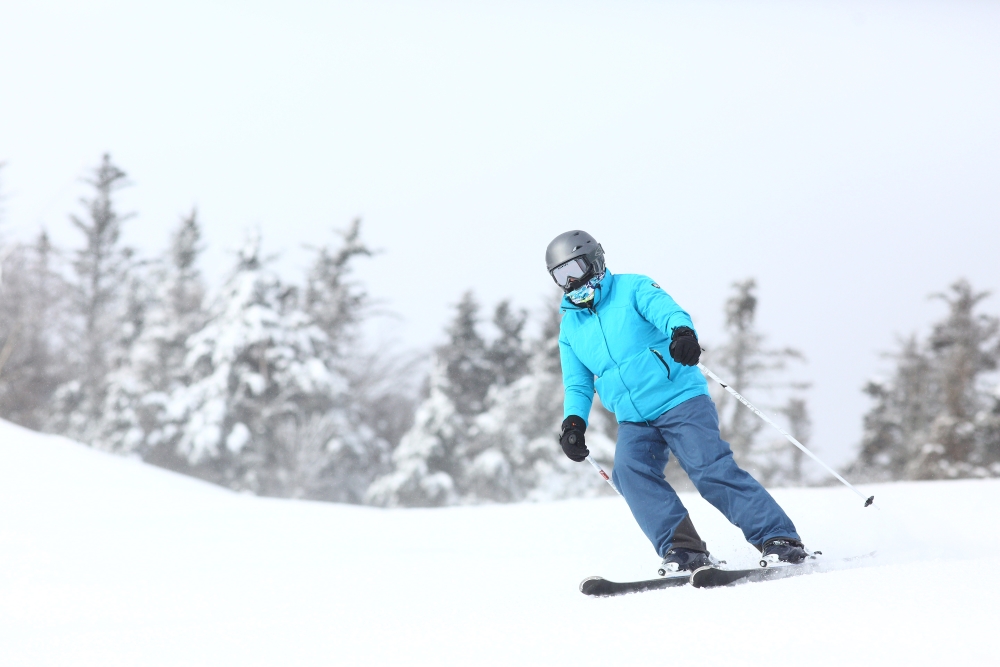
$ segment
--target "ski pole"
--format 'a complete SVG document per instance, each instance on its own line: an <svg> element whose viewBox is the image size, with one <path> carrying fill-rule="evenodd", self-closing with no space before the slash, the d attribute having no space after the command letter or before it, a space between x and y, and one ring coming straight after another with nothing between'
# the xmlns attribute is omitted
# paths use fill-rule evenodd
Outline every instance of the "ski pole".
<svg viewBox="0 0 1000 667"><path fill-rule="evenodd" d="M588 456L586 460L591 463L591 464L605 481L621 496L621 493L614 484L608 475L592 457Z"/></svg>
<svg viewBox="0 0 1000 667"><path fill-rule="evenodd" d="M865 500L865 508L874 503L874 496L866 497L857 489L839 474L827 465L796 439L754 406L745 398L728 385L714 373L701 363L698 363L699 369L708 376L716 381L727 391L758 416L777 430L794 445L818 463L838 480L860 497Z"/></svg>

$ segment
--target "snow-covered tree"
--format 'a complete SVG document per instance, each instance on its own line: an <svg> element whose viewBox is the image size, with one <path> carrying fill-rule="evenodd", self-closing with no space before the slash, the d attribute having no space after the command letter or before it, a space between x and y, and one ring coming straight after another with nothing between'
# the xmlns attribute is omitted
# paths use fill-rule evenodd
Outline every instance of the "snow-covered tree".
<svg viewBox="0 0 1000 667"><path fill-rule="evenodd" d="M483 411L487 393L496 380L495 366L488 357L487 344L478 331L478 314L480 306L471 292L467 292L457 306L456 316L448 330L449 343L437 349L437 357L442 368L442 381L439 386L446 397L453 404L458 415L465 418L473 417Z"/></svg>
<svg viewBox="0 0 1000 667"><path fill-rule="evenodd" d="M44 234L34 248L5 243L0 233L0 286L0 414L29 426L47 428L116 452L141 456L144 460L231 486L264 494L360 502L374 477L388 470L389 454L412 423L414 382L396 377L413 369L404 353L368 349L360 330L373 312L367 291L351 276L354 259L374 254L360 239L360 219L342 234L342 243L318 248L303 286L286 283L269 269L257 235L248 240L228 281L206 309L206 289L197 265L202 231L195 211L181 220L165 258L140 262L120 240L124 220L114 201L127 176L106 155L88 179L94 194L83 199L85 214L70 218L86 241L71 261L73 280L64 281L50 263L56 253Z"/></svg>
<svg viewBox="0 0 1000 667"><path fill-rule="evenodd" d="M428 394L415 411L413 427L404 435L392 456L392 471L374 480L367 492L368 503L386 506L441 506L457 502L459 495L455 480L460 464L456 458L455 452L468 423L459 413L448 395L446 371L443 364L437 361L428 378Z"/></svg>
<svg viewBox="0 0 1000 667"><path fill-rule="evenodd" d="M388 380L394 361L390 354L374 360L361 344L359 329L368 314L368 296L362 287L349 279L353 258L372 255L359 238L359 221L354 222L339 247L318 247L304 289L283 283L262 255L259 233L252 235L240 253L235 270L213 302L202 328L186 337L186 352L173 388L164 399L165 425L157 451L178 453L194 473L229 486L267 495L311 498L360 503L373 477L387 468L388 456L407 418L380 419L374 402L384 401L380 407L410 413L410 404ZM174 303L194 306L193 289L175 290L171 293L188 295Z"/></svg>
<svg viewBox="0 0 1000 667"><path fill-rule="evenodd" d="M915 335L906 340L894 356L896 367L888 379L869 381L864 390L875 402L863 421L865 427L861 450L852 470L871 479L929 479L1000 475L996 452L1000 449L996 377L992 374L1000 361L1000 318L974 312L989 293L975 291L967 281L961 280L951 286L951 293L932 295L948 304L948 316L934 325L928 338L922 342Z"/></svg>
<svg viewBox="0 0 1000 667"><path fill-rule="evenodd" d="M727 339L723 345L712 347L705 355L706 363L743 394L754 396L757 404L760 395L773 398L779 390L801 391L809 385L780 381L779 373L785 370L790 360L803 360L802 353L792 348L771 349L766 344L766 337L758 328L756 322L757 309L756 282L751 278L733 284L734 292L725 305ZM764 437L761 432L765 424L737 400L713 385L714 399L718 406L722 436L730 443L738 461L753 472L765 485L799 480L795 470L801 470L801 460L797 459L790 446ZM799 427L806 427L809 422L807 406L801 396L793 395L777 409L796 421Z"/></svg>
<svg viewBox="0 0 1000 667"><path fill-rule="evenodd" d="M482 410L472 417L454 453L460 468L458 479L461 502L493 501L508 502L524 496L523 488L531 482L522 473L529 462L518 455L501 434L511 433L517 428L506 413L493 415L505 421L499 425L487 414L500 401L505 402L512 389L528 372L529 355L523 336L527 315L524 311L514 310L506 299L496 307L492 321L498 335L485 349L484 358L488 368L489 385L487 394L482 403ZM526 383L520 383L522 392Z"/></svg>
<svg viewBox="0 0 1000 667"><path fill-rule="evenodd" d="M1000 476L1000 382L986 398L986 406L981 415L980 424L981 458L981 465L993 476Z"/></svg>
<svg viewBox="0 0 1000 667"><path fill-rule="evenodd" d="M787 403L780 411L787 420L790 432L794 433L799 442L806 446L810 444L812 429L812 422L805 399L795 396L789 398ZM787 469L780 469L774 474L784 474L786 479L780 481L790 484L799 484L805 480L803 465L805 453L797 448L789 449L786 441L782 438L780 442L785 452L789 452L791 456L791 467Z"/></svg>
<svg viewBox="0 0 1000 667"><path fill-rule="evenodd" d="M113 451L138 454L148 461L171 468L184 469L183 462L177 458L169 436L175 434L178 426L167 417L167 404L172 393L188 385L191 379L184 362L190 337L204 325L206 317L203 306L205 287L196 261L200 252L201 229L196 211L182 218L173 234L168 252L149 272L148 292L133 288L131 301L136 303L129 311L133 317L132 330L137 333L128 346L128 353L122 364L110 375L109 388L101 418L101 430L95 445Z"/></svg>
<svg viewBox="0 0 1000 667"><path fill-rule="evenodd" d="M301 461L296 444L283 437L310 418L330 396L339 396L346 390L346 381L324 362L323 350L327 343L326 336L298 306L296 290L283 284L262 256L259 234L252 234L239 254L237 266L211 308L208 323L190 338L183 372L191 377L190 384L171 393L166 411L178 430L169 440L199 474L229 486L266 495L290 495L290 484Z"/></svg>
<svg viewBox="0 0 1000 667"><path fill-rule="evenodd" d="M375 252L360 239L361 221L356 218L347 230L339 234L343 240L336 246L326 245L315 249L315 256L307 278L304 310L325 336L323 359L347 383L345 391L316 406L316 414L299 426L304 432L296 437L302 443L305 451L313 452L313 464L301 467L316 478L299 485L309 497L356 503L363 502L368 487L377 476L387 471L391 452L411 423L413 410L412 383L401 380L411 369L398 355L382 350L368 350L361 339L361 327L372 314L372 301L365 288L351 277L356 258L373 256Z"/></svg>
<svg viewBox="0 0 1000 667"><path fill-rule="evenodd" d="M4 288L4 270L11 271L7 261L16 249L15 245L6 242L3 224L3 210L0 206L0 309L0 313L3 317L0 321L0 358L0 381L3 380L3 368L13 349L15 342L16 327L12 326L13 319L9 313L11 300L9 296L10 288ZM0 204L1 206L4 199L2 189L0 189ZM0 174L6 163L0 162ZM3 410L3 404L0 402L0 410ZM4 385L0 384L0 392Z"/></svg>
<svg viewBox="0 0 1000 667"><path fill-rule="evenodd" d="M69 379L67 366L64 359L66 320L64 316L68 287L65 281L53 268L54 250L47 234L43 230L32 244L23 246L11 244L1 251L5 256L2 266L4 279L0 286L0 416L29 428L40 429L48 422L52 398L56 388Z"/></svg>
<svg viewBox="0 0 1000 667"><path fill-rule="evenodd" d="M948 316L934 326L928 342L938 370L943 411L937 415L931 427L931 443L922 450L916 469L918 478L948 478L985 474L981 467L984 462L983 449L996 444L982 441L984 413L989 407L988 392L995 386L995 378L988 384L984 383L986 374L996 370L1000 359L1000 318L975 313L978 304L989 296L988 292L975 292L967 281L961 280L951 286L951 294L937 294L933 297L944 301L949 309Z"/></svg>
<svg viewBox="0 0 1000 667"><path fill-rule="evenodd" d="M346 377L348 389L345 396L339 397L322 423L326 428L323 444L326 458L321 485L309 497L340 502L365 503L368 488L376 478L390 470L390 455L412 425L416 402L414 396L420 388L407 378L415 374L415 363L401 354L358 349L350 358Z"/></svg>
<svg viewBox="0 0 1000 667"><path fill-rule="evenodd" d="M494 309L493 324L499 334L486 350L486 359L493 369L496 383L503 386L512 384L528 372L530 354L525 345L524 330L527 320L527 312L513 309L509 301L504 300Z"/></svg>
<svg viewBox="0 0 1000 667"><path fill-rule="evenodd" d="M861 450L858 460L848 471L871 481L908 478L910 463L914 459L911 447L927 431L938 409L931 359L924 352L918 338L914 335L903 341L898 352L889 356L895 361L895 367L890 377L870 379L865 385L864 392L873 400L873 405L863 419L864 429Z"/></svg>
<svg viewBox="0 0 1000 667"><path fill-rule="evenodd" d="M93 439L108 390L108 376L124 355L127 343L136 336L136 300L130 300L130 288L137 286L133 279L133 251L121 243L122 224L131 216L118 214L113 199L114 194L127 184L125 172L112 163L109 155L105 154L101 162L87 181L94 189L93 196L81 200L86 209L86 216L71 216L71 222L84 236L85 246L77 251L73 264L76 279L72 293L71 310L76 319L74 337L67 349L67 362L75 367L74 379L58 389L56 412L50 428L85 442Z"/></svg>
<svg viewBox="0 0 1000 667"><path fill-rule="evenodd" d="M377 504L418 506L484 502L502 502L599 494L611 491L588 467L573 463L564 456L557 442L562 416L563 390L558 348L559 314L557 307L547 310L540 337L528 345L523 339L524 315L514 314L507 302L499 304L492 319L500 335L488 346L477 331L477 303L466 294L449 329L450 342L438 349L426 400L418 407L413 428L405 435L393 456L394 471L374 482L368 496ZM607 412L595 404L587 441L594 455L609 462L613 457L613 444L605 434Z"/></svg>
<svg viewBox="0 0 1000 667"><path fill-rule="evenodd" d="M457 306L455 317L447 331L449 341L435 350L434 364L428 379L427 396L417 409L413 426L404 436L392 456L392 472L377 479L369 489L368 496L372 503L393 506L438 506L457 502L462 494L462 474L467 462L462 458L462 449L468 442L473 419L484 410L487 393L496 380L495 368L487 357L487 346L478 329L480 306L471 292L466 292Z"/></svg>
<svg viewBox="0 0 1000 667"><path fill-rule="evenodd" d="M468 449L472 455L465 473L464 502L493 501L546 500L613 493L608 485L602 482L590 466L573 462L566 458L557 442L563 417L563 388L558 346L560 312L554 301L544 312L541 334L531 345L525 363L526 372L512 382L495 384L488 397L488 409L476 418ZM607 436L608 424L613 418L596 400L589 419L587 443L593 457L605 461L609 472L614 453L614 442Z"/></svg>
<svg viewBox="0 0 1000 667"><path fill-rule="evenodd" d="M373 257L374 251L361 241L361 219L354 219L347 230L338 233L343 241L336 247L328 245L313 248L315 257L308 273L305 292L305 307L317 324L327 335L338 357L346 357L346 350L356 343L359 325L368 314L371 306L370 298L366 291L350 278L355 257Z"/></svg>

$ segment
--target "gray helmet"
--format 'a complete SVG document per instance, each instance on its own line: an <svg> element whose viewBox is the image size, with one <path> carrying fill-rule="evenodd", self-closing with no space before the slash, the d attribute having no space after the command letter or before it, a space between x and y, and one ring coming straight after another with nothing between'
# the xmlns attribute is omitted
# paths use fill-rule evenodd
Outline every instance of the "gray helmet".
<svg viewBox="0 0 1000 667"><path fill-rule="evenodd" d="M579 288L593 277L604 272L605 266L603 247L589 234L581 230L573 230L561 234L551 241L546 250L546 261L547 269L556 283L567 293ZM574 260L578 260L571 267L568 271L565 266Z"/></svg>

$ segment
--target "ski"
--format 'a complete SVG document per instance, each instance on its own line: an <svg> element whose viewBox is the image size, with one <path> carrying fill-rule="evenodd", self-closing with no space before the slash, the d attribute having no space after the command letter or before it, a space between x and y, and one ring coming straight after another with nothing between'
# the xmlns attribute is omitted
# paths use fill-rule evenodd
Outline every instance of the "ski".
<svg viewBox="0 0 1000 667"><path fill-rule="evenodd" d="M583 580L580 584L580 591L585 595L597 597L608 597L686 585L690 582L690 575L686 574L676 576L664 577L642 581L618 582L611 581L599 576L593 576Z"/></svg>
<svg viewBox="0 0 1000 667"><path fill-rule="evenodd" d="M799 564L731 570L709 567L704 567L697 570L690 577L692 586L696 588L708 588L737 585L747 583L776 580L796 576L808 574L834 571L843 568L843 564L863 558L874 556L875 551L864 555L832 561L811 559Z"/></svg>
<svg viewBox="0 0 1000 667"><path fill-rule="evenodd" d="M816 563L802 563L800 564L763 568L759 567L735 570L728 570L709 567L700 568L691 575L691 583L696 588L709 588L772 580L811 573L817 571Z"/></svg>
<svg viewBox="0 0 1000 667"><path fill-rule="evenodd" d="M806 574L834 571L845 568L844 564L874 556L876 551L865 554L833 561L816 559L810 559L800 564L742 569L727 569L709 566L698 569L689 575L685 573L672 576L640 581L620 582L611 581L599 576L588 577L581 582L579 588L582 594L594 597L609 597L682 586L690 583L696 588L710 588L737 585L746 583L775 580Z"/></svg>

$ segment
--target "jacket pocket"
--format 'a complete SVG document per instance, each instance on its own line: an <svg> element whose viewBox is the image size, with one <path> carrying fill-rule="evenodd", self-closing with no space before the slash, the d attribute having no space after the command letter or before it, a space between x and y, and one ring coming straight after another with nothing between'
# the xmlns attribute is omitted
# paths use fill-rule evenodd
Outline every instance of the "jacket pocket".
<svg viewBox="0 0 1000 667"><path fill-rule="evenodd" d="M653 355L655 355L660 362L663 366L666 371L668 379L672 381L671 371L669 365L665 359L660 352L653 348L649 348Z"/></svg>

